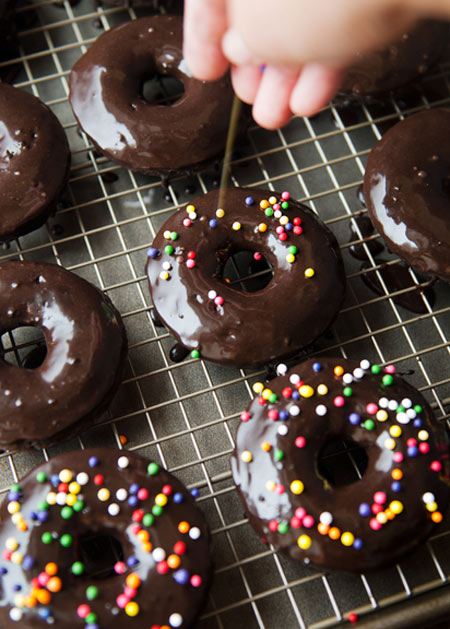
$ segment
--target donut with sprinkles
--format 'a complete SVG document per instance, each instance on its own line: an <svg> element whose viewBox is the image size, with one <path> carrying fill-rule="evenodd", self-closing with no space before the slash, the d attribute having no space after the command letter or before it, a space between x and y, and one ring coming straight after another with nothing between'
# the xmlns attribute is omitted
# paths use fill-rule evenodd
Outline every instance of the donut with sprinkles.
<svg viewBox="0 0 450 629"><path fill-rule="evenodd" d="M107 629L141 627L156 629L173 629L190 626L202 606L208 589L211 570L210 539L203 515L182 483L158 465L134 453L103 448L94 448L59 455L31 471L19 482L12 486L1 508L0 549L0 580L2 595L0 606L0 626L27 629L52 626L62 628Z"/></svg>
<svg viewBox="0 0 450 629"><path fill-rule="evenodd" d="M332 323L342 303L345 289L345 276L339 246L333 234L308 208L292 199L287 191L281 193L249 188L233 188L225 191L223 205L219 207L219 191L211 191L188 204L170 217L160 229L148 251L147 272L150 291L156 313L180 344L189 350L192 356L235 367L255 367L293 355L319 337ZM254 292L246 292L242 282L230 282L226 264L243 251L250 256L249 274L253 264L265 259L273 275L267 284Z"/></svg>
<svg viewBox="0 0 450 629"><path fill-rule="evenodd" d="M259 535L292 558L324 568L358 572L374 570L394 562L428 536L436 524L441 522L449 500L449 449L444 429L436 420L429 405L419 392L396 374L394 365L382 367L367 360L322 358L308 361L289 369L283 364L277 365L278 376L266 385L255 383L253 389L257 396L242 415L231 463L233 476L251 523ZM323 456L342 440L351 451L364 450L366 467L360 466L360 477L337 481L323 466Z"/></svg>

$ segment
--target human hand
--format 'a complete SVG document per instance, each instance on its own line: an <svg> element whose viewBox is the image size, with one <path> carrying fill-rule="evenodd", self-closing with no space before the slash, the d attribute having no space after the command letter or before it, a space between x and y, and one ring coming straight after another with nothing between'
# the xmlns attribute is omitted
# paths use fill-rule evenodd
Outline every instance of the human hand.
<svg viewBox="0 0 450 629"><path fill-rule="evenodd" d="M450 0L373 0L279 0L185 0L184 52L186 61L194 76L206 80L218 79L232 63L231 75L234 89L242 100L253 105L253 116L261 126L271 129L285 125L293 114L305 116L315 115L330 100L338 88L345 70L357 52L362 53L382 47L406 30L421 14L436 15L450 14Z"/></svg>

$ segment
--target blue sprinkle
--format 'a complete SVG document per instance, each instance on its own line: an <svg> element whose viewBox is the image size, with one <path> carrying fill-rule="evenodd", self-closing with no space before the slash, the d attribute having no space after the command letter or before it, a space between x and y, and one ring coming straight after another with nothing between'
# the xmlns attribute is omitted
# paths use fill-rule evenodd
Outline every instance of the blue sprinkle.
<svg viewBox="0 0 450 629"><path fill-rule="evenodd" d="M408 456L412 457L416 457L418 453L418 448L414 446L413 447L409 447L407 448L407 452Z"/></svg>
<svg viewBox="0 0 450 629"><path fill-rule="evenodd" d="M254 200L252 196L248 196L247 198L246 196L245 202L247 206L251 206L254 202Z"/></svg>
<svg viewBox="0 0 450 629"><path fill-rule="evenodd" d="M42 510L37 513L37 520L38 518L39 522L43 522L47 521L48 517L48 513L47 510Z"/></svg>
<svg viewBox="0 0 450 629"><path fill-rule="evenodd" d="M394 481L391 485L391 489L396 493L400 492L402 488L401 485L402 484L398 481Z"/></svg>
<svg viewBox="0 0 450 629"><path fill-rule="evenodd" d="M132 494L137 494L137 493L139 490L139 485L135 483L134 483L130 485L129 489L129 493Z"/></svg>
<svg viewBox="0 0 450 629"><path fill-rule="evenodd" d="M126 562L129 567L133 567L139 564L139 560L135 557L133 556L129 556L131 557L127 558Z"/></svg>
<svg viewBox="0 0 450 629"><path fill-rule="evenodd" d="M99 625L96 623L90 623L86 625L85 624L85 629L99 629Z"/></svg>
<svg viewBox="0 0 450 629"><path fill-rule="evenodd" d="M91 467L95 467L98 465L99 461L97 457L95 456L91 456L88 461L89 466Z"/></svg>
<svg viewBox="0 0 450 629"><path fill-rule="evenodd" d="M295 400L299 400L300 399L300 395L298 391L296 390L294 390L291 395L291 398Z"/></svg>
<svg viewBox="0 0 450 629"><path fill-rule="evenodd" d="M34 567L35 562L34 558L28 555L27 555L23 558L22 563L22 565L23 569L28 570Z"/></svg>
<svg viewBox="0 0 450 629"><path fill-rule="evenodd" d="M192 497L195 498L197 498L199 494L199 492L198 488L193 488L190 492Z"/></svg>
<svg viewBox="0 0 450 629"><path fill-rule="evenodd" d="M148 257L153 259L157 257L159 254L159 250L153 247L150 247L147 251L147 255Z"/></svg>
<svg viewBox="0 0 450 629"><path fill-rule="evenodd" d="M316 362L314 363L313 363L312 367L315 372L319 372L322 368L322 367L321 363L317 362Z"/></svg>
<svg viewBox="0 0 450 629"><path fill-rule="evenodd" d="M283 421L287 420L289 416L289 413L287 411L283 410L282 409L279 413L279 419Z"/></svg>
<svg viewBox="0 0 450 629"><path fill-rule="evenodd" d="M1 566L0 569L0 576L2 576L8 573L7 569L5 567Z"/></svg>
<svg viewBox="0 0 450 629"><path fill-rule="evenodd" d="M351 424L354 425L358 425L360 422L360 415L357 413L351 413L348 418Z"/></svg>
<svg viewBox="0 0 450 629"><path fill-rule="evenodd" d="M183 500L183 495L180 493L178 492L174 494L173 499L175 503L181 503Z"/></svg>
<svg viewBox="0 0 450 629"><path fill-rule="evenodd" d="M422 426L422 420L420 418L416 418L413 423L414 427L418 428Z"/></svg>
<svg viewBox="0 0 450 629"><path fill-rule="evenodd" d="M10 492L9 492L7 497L8 501L18 501L22 496L22 494L20 492L12 491Z"/></svg>
<svg viewBox="0 0 450 629"><path fill-rule="evenodd" d="M371 509L369 504L367 503L361 503L359 507L359 514L363 517L368 517L371 513Z"/></svg>
<svg viewBox="0 0 450 629"><path fill-rule="evenodd" d="M45 619L49 617L51 612L49 608L47 608L43 607L45 608L41 608L38 610L38 614L41 618Z"/></svg>
<svg viewBox="0 0 450 629"><path fill-rule="evenodd" d="M359 550L362 548L363 544L362 540L360 538L356 538L353 543L353 547L357 550Z"/></svg>
<svg viewBox="0 0 450 629"><path fill-rule="evenodd" d="M293 224L289 222L287 223L286 223L284 227L286 231L291 231L293 228Z"/></svg>
<svg viewBox="0 0 450 629"><path fill-rule="evenodd" d="M131 495L128 499L128 504L133 507L134 507L138 504L139 500L138 500L137 496Z"/></svg>
<svg viewBox="0 0 450 629"><path fill-rule="evenodd" d="M184 585L189 582L189 572L184 569L180 569L173 573L174 580L179 584Z"/></svg>
<svg viewBox="0 0 450 629"><path fill-rule="evenodd" d="M211 228L215 228L217 225L217 220L215 219L210 219L209 224L209 225Z"/></svg>
<svg viewBox="0 0 450 629"><path fill-rule="evenodd" d="M30 515L30 517L32 521L36 521L38 518L37 513L33 511L32 511Z"/></svg>
<svg viewBox="0 0 450 629"><path fill-rule="evenodd" d="M21 590L22 588L23 587L19 584L14 584L12 589L16 592Z"/></svg>
<svg viewBox="0 0 450 629"><path fill-rule="evenodd" d="M50 479L52 486L56 487L58 486L60 481L59 479L59 475L57 474L53 474Z"/></svg>

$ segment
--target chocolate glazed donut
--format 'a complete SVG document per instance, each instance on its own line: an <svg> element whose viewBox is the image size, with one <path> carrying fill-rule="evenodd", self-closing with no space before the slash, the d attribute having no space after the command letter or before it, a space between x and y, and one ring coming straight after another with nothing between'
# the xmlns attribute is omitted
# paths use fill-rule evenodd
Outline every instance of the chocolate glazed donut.
<svg viewBox="0 0 450 629"><path fill-rule="evenodd" d="M149 174L168 174L200 167L223 151L226 139L233 95L231 84L228 76L213 82L198 81L192 77L182 56L182 18L178 16L164 16L160 15L127 22L101 35L73 68L70 77L70 101L75 115L81 127L105 156L125 167ZM174 77L183 83L185 92L181 98L171 105L151 104L143 98L143 83L155 75Z"/></svg>
<svg viewBox="0 0 450 629"><path fill-rule="evenodd" d="M419 271L450 281L450 142L450 109L431 109L411 116L389 129L369 154L364 180L364 195L372 222L391 250Z"/></svg>
<svg viewBox="0 0 450 629"><path fill-rule="evenodd" d="M42 364L34 369L26 369L7 364L0 346L0 447L7 448L43 447L53 444L74 434L85 427L105 409L119 385L127 349L126 334L119 314L107 296L92 285L74 274L55 265L28 261L11 261L0 264L0 335L21 326L39 327L44 333L47 346L47 354Z"/></svg>
<svg viewBox="0 0 450 629"><path fill-rule="evenodd" d="M52 212L56 211L56 204L69 176L70 164L70 151L64 130L57 118L46 105L33 95L3 83L0 83L0 240L7 240L27 233L41 226Z"/></svg>
<svg viewBox="0 0 450 629"><path fill-rule="evenodd" d="M170 217L159 231L148 254L147 272L150 291L157 315L182 345L208 360L235 367L253 367L263 365L280 357L293 355L321 335L333 321L342 303L345 287L345 277L339 247L333 235L308 208L292 200L288 192L277 193L266 190L234 188L226 191L224 208L218 208L218 191L212 191L198 198ZM229 284L224 276L225 264L230 257L241 251L250 252L255 260L265 259L273 269L273 277L263 289L256 292L245 292L236 284Z"/></svg>
<svg viewBox="0 0 450 629"><path fill-rule="evenodd" d="M53 625L59 629L125 629L134 628L173 629L190 626L204 602L209 584L211 569L210 537L203 515L182 483L164 469L134 453L103 448L96 448L62 454L37 467L11 489L1 509L0 544L2 551L0 566L1 599L0 604L0 623L3 628L39 629Z"/></svg>
<svg viewBox="0 0 450 629"><path fill-rule="evenodd" d="M236 448L231 461L233 476L251 523L259 535L292 558L326 568L350 571L374 570L391 563L410 550L429 535L437 523L441 522L449 501L449 450L444 428L437 423L429 406L419 392L395 374L395 366L381 367L366 360L360 361L321 357L318 361L309 360L288 370L285 365L278 365L278 376L266 386L258 382L253 387L258 396L241 416L242 422L237 431ZM343 439L353 451L358 446L365 451L366 467L358 481L354 469L352 478L336 486L322 469L320 456L329 444L331 453Z"/></svg>

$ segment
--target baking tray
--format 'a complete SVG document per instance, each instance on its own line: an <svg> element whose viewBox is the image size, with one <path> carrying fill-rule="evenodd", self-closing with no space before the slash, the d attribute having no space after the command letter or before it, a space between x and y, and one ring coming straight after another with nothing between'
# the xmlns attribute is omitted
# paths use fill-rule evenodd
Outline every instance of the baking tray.
<svg viewBox="0 0 450 629"><path fill-rule="evenodd" d="M92 0L83 0L78 4L46 1L20 5L18 15L20 48L15 59L0 63L0 72L14 77L15 85L40 97L50 106L66 128L73 156L70 183L56 214L44 227L0 250L0 260L29 259L56 262L106 290L123 315L131 344L125 378L108 413L80 438L43 451L0 454L1 491L35 465L60 452L97 444L129 448L160 462L198 493L198 503L208 518L214 541L215 577L208 604L198 622L198 628L261 627L333 627L347 622L349 613L357 613L360 627L427 627L450 614L450 519L448 513L432 538L402 562L378 573L355 575L324 573L291 562L262 543L249 526L231 479L229 458L240 413L252 398L251 384L266 373L235 370L192 359L173 364L168 356L173 343L164 328L154 327L144 271L147 249L159 227L172 212L196 196L217 186L219 174L213 167L192 177L174 178L166 189L159 180L123 170L98 154L77 127L67 100L69 69L102 31L137 16L133 8L97 7ZM394 363L430 401L440 422L448 421L450 414L450 289L439 282L428 292L418 294L422 313L413 313L396 303L428 283L409 270L410 285L394 287L384 281L386 269L398 266L401 262L384 251L381 262L372 256L367 246L377 235L362 239L358 219L367 212L357 196L368 152L387 128L406 115L422 109L450 103L450 61L445 60L416 88L380 104L346 110L330 106L311 120L296 119L280 131L269 132L252 125L232 164L232 184L290 191L294 197L307 203L333 230L341 245L348 278L346 302L331 331L308 352ZM2 337L10 360L24 361L39 341L20 332ZM379 295L365 286L360 262L350 255L350 245L360 245L366 254L367 268L378 281ZM350 243L350 225L356 233Z"/></svg>

